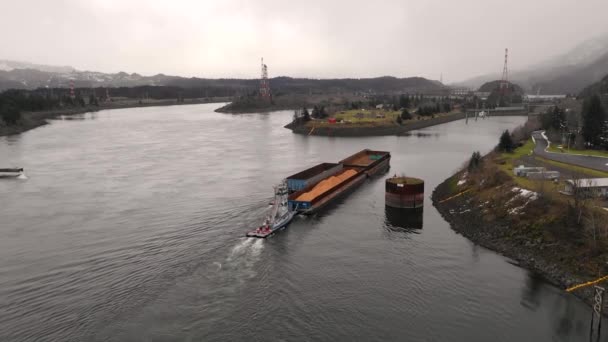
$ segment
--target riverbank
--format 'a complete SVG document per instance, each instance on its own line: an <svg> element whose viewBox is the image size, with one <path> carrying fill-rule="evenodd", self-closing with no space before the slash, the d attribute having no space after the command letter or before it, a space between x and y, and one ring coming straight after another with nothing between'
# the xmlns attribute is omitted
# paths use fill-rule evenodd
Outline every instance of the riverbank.
<svg viewBox="0 0 608 342"><path fill-rule="evenodd" d="M7 136L22 133L31 129L47 124L49 120L61 116L70 115L74 115L105 110L142 107L159 106L185 105L192 104L216 103L228 101L228 98L222 98L204 99L184 99L182 103L175 100L128 100L106 103L96 106L74 107L57 109L45 111L27 112L22 112L20 121L17 125L3 126L0 125L0 136Z"/></svg>
<svg viewBox="0 0 608 342"><path fill-rule="evenodd" d="M291 123L285 126L285 128L291 129L293 133L306 135L327 136L349 136L353 137L358 136L375 136L398 135L404 134L412 130L416 130L465 118L465 113L451 113L437 116L433 118L425 118L418 120L412 120L406 121L401 124L395 122L375 124L374 123L358 124L339 124L341 123L330 124L324 121L311 121L303 125L295 125Z"/></svg>
<svg viewBox="0 0 608 342"><path fill-rule="evenodd" d="M234 99L229 103L215 110L215 112L231 114L245 114L286 110L300 110L303 108L312 108L315 106L329 108L342 106L346 103L368 101L365 97L359 95L347 94L277 94L270 100L266 99L262 99L256 96L244 96Z"/></svg>
<svg viewBox="0 0 608 342"><path fill-rule="evenodd" d="M564 186L550 181L537 181L513 176L512 167L521 164L552 167L541 160L530 156L528 149L533 148L533 144L526 144L511 154L491 153L483 158L478 169L460 171L437 186L432 195L433 204L453 229L475 243L499 253L513 260L520 266L533 271L560 288L565 288L597 278L608 273L606 262L608 255L605 251L607 214L592 201L574 203L574 198L558 193ZM592 287L573 292L588 303L592 297ZM560 173L567 173L569 169L560 169ZM572 174L564 174L563 178L575 176ZM593 177L589 174L580 176Z"/></svg>

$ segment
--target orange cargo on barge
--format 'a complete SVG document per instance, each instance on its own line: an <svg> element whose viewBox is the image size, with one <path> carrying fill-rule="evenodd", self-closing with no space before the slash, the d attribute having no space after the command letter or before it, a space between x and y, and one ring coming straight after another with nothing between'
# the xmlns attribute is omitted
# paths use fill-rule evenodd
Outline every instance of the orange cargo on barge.
<svg viewBox="0 0 608 342"><path fill-rule="evenodd" d="M317 169L323 172L328 172L329 167L320 167L319 165L287 178L288 185L293 184L288 200L290 209L295 210L303 214L313 214L336 199L352 190L362 183L365 179L387 171L390 167L390 153L385 151L377 151L366 149L357 153L342 160L337 164L321 164L324 165L332 165L331 172L323 175L326 178L316 179L312 171ZM307 175L308 179L299 179L297 175ZM306 184L306 187L297 189L299 184ZM310 179L315 179L316 182L310 182Z"/></svg>

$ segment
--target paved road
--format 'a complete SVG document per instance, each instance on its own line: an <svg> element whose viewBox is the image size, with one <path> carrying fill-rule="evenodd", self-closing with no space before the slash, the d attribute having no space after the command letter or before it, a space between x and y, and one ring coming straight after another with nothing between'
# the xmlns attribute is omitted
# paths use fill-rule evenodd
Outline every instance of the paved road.
<svg viewBox="0 0 608 342"><path fill-rule="evenodd" d="M548 144L546 139L542 136L540 132L533 132L533 136L536 142L534 153L542 157L553 160L577 165L598 170L608 171L608 158L589 156L585 156L562 153L546 152L545 150Z"/></svg>

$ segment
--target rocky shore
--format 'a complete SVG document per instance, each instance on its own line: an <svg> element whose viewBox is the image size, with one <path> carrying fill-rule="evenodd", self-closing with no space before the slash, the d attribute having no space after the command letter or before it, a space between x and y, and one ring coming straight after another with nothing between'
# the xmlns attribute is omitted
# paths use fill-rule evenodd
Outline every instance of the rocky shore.
<svg viewBox="0 0 608 342"><path fill-rule="evenodd" d="M326 125L324 121L322 126L308 125L295 125L291 123L284 127L290 129L297 134L324 136L340 136L345 137L401 135L413 130L416 130L466 118L464 113L455 113L453 114L420 120L413 120L400 125L395 123L393 124L371 125L367 126L352 124L336 124Z"/></svg>
<svg viewBox="0 0 608 342"><path fill-rule="evenodd" d="M494 214L488 215L487 204L487 197L480 197L475 188L464 194L454 197L454 184L464 176L462 171L442 183L432 192L432 199L433 203L445 220L450 223L452 229L477 244L501 254L513 260L517 265L530 270L539 275L549 282L562 289L594 279L598 275L590 274L582 265L585 260L580 260L581 254L574 249L571 242L547 239L537 233L547 227L536 227L527 231L519 228L514 228L517 224L507 214L503 217ZM593 290L591 286L572 293L589 304L592 300ZM509 211L502 201L499 210Z"/></svg>

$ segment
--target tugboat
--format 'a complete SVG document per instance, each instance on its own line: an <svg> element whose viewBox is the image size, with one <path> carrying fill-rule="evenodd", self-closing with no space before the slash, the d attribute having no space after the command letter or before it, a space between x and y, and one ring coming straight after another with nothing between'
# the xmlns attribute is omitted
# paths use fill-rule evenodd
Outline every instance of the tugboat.
<svg viewBox="0 0 608 342"><path fill-rule="evenodd" d="M24 173L24 169L22 168L0 168L0 178L17 177L22 176Z"/></svg>
<svg viewBox="0 0 608 342"><path fill-rule="evenodd" d="M297 213L297 210L289 210L288 203L288 189L286 181L284 179L280 184L274 187L275 198L272 202L272 208L269 214L261 226L254 230L247 233L246 236L248 237L265 238L286 227Z"/></svg>

